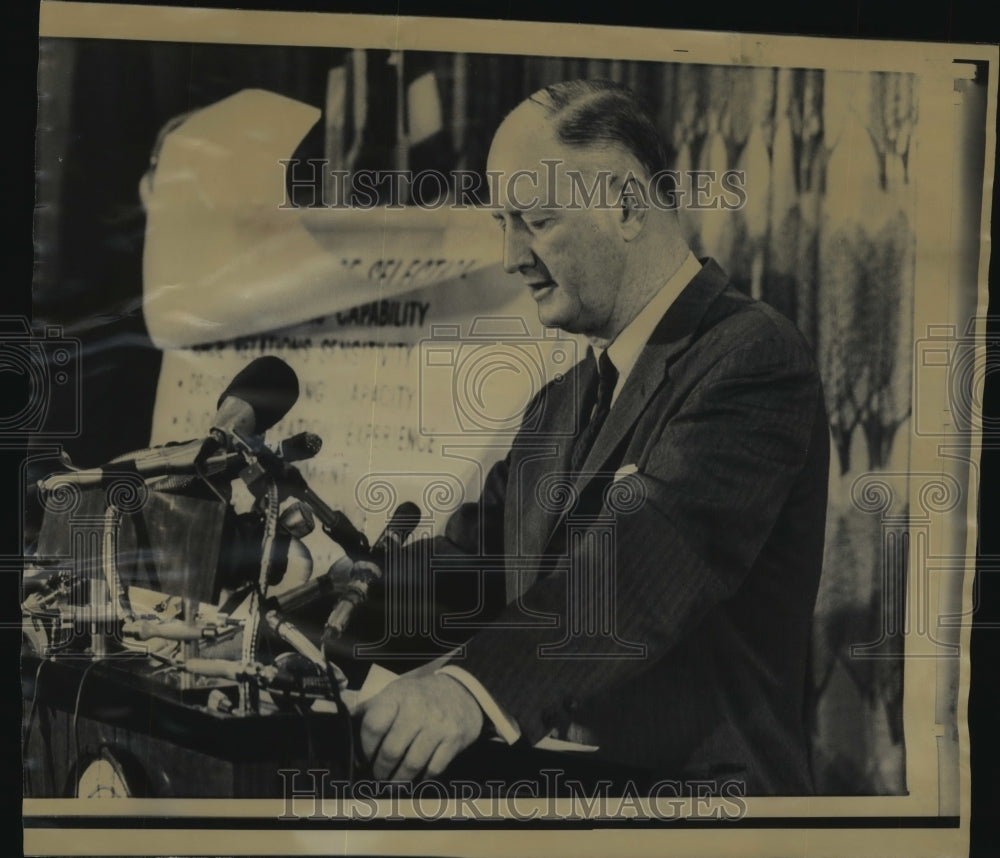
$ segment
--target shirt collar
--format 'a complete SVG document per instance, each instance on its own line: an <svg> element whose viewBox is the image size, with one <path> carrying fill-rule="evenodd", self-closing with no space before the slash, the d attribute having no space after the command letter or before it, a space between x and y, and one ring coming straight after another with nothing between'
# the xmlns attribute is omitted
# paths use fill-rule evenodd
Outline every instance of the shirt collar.
<svg viewBox="0 0 1000 858"><path fill-rule="evenodd" d="M612 403L623 387L627 377L637 362L639 356L659 322L679 295L701 270L702 266L693 253L689 252L682 264L628 325L619 334L607 348L608 355L618 372L618 379L612 398ZM600 357L601 350L595 349L595 357Z"/></svg>

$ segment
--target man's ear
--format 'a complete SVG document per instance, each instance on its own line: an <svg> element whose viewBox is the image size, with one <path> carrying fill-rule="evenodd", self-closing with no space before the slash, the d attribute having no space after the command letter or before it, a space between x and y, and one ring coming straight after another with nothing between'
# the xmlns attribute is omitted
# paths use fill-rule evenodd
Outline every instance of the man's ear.
<svg viewBox="0 0 1000 858"><path fill-rule="evenodd" d="M630 241L639 235L644 226L649 207L649 203L645 183L630 170L622 182L617 202L618 209L617 214L618 227L626 241Z"/></svg>

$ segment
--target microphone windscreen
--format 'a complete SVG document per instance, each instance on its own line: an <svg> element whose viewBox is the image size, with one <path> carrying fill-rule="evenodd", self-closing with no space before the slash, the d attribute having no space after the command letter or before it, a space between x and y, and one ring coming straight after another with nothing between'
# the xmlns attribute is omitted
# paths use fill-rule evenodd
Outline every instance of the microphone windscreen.
<svg viewBox="0 0 1000 858"><path fill-rule="evenodd" d="M405 501L397 507L392 516L392 520L406 521L416 519L418 522L422 514L420 508L414 503L409 501Z"/></svg>
<svg viewBox="0 0 1000 858"><path fill-rule="evenodd" d="M285 362L275 356L263 356L252 361L236 375L219 398L219 407L226 398L231 396L242 400L252 406L256 419L255 434L262 434L284 417L296 402L299 394L299 386L296 374Z"/></svg>
<svg viewBox="0 0 1000 858"><path fill-rule="evenodd" d="M283 460L288 463L310 459L319 453L322 447L322 440L320 436L310 432L301 432L279 442L279 452Z"/></svg>
<svg viewBox="0 0 1000 858"><path fill-rule="evenodd" d="M422 515L419 507L413 503L408 501L399 505L393 513L383 532L372 547L372 553L377 554L386 552L391 544L401 546L409 537L419 523Z"/></svg>
<svg viewBox="0 0 1000 858"><path fill-rule="evenodd" d="M419 523L422 515L420 508L414 503L407 501L397 507L387 525L387 529L396 532L404 540L409 536Z"/></svg>

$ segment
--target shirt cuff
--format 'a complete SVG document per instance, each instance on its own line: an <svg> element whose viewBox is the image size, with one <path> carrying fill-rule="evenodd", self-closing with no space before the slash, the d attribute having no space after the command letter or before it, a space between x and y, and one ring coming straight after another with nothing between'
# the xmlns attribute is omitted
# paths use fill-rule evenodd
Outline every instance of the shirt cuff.
<svg viewBox="0 0 1000 858"><path fill-rule="evenodd" d="M484 714L492 723L499 737L509 744L513 744L519 740L521 736L520 728L515 721L504 712L481 683L467 671L454 665L447 665L437 670L436 673L448 675L463 685L475 699L482 709Z"/></svg>

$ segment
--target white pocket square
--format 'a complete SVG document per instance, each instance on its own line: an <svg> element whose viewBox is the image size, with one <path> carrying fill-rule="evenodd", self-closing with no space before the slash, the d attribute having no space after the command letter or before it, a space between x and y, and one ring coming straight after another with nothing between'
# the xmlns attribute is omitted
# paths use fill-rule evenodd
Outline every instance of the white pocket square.
<svg viewBox="0 0 1000 858"><path fill-rule="evenodd" d="M615 474L612 482L616 482L632 474L638 473L639 470L637 465L633 463L629 463L618 469Z"/></svg>

